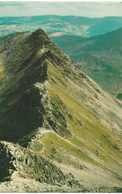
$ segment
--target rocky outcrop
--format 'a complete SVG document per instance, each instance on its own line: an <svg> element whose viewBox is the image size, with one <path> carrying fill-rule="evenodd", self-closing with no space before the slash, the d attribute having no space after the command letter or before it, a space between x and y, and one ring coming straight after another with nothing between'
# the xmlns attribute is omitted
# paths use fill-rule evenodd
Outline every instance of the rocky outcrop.
<svg viewBox="0 0 122 194"><path fill-rule="evenodd" d="M17 144L9 143L10 142L1 141L0 144L0 155L1 159L0 164L1 162L0 172L2 172L3 173L1 177L0 176L0 181L2 181L13 180L14 174L19 174L17 175L20 179L23 178L31 181L31 179L41 183L46 183L52 185L60 186L65 185L65 187L69 188L75 188L79 189L83 187L76 181L71 173L66 175L63 174L61 170L54 165L52 161L48 161L42 157L39 153L40 152L35 152L27 148L24 148Z"/></svg>

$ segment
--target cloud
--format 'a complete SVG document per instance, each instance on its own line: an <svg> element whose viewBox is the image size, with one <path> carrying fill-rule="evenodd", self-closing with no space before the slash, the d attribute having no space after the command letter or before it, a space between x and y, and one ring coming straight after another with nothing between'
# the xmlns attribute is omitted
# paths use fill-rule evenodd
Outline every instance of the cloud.
<svg viewBox="0 0 122 194"><path fill-rule="evenodd" d="M95 17L114 16L122 16L121 9L122 11L122 3L118 2L46 2L28 1L20 2L14 1L16 2L0 2L0 16L24 16L43 15L72 15L90 17Z"/></svg>
<svg viewBox="0 0 122 194"><path fill-rule="evenodd" d="M9 7L7 6L11 7L12 5L12 7L15 6L17 7L24 6L23 2L0 2L0 7Z"/></svg>

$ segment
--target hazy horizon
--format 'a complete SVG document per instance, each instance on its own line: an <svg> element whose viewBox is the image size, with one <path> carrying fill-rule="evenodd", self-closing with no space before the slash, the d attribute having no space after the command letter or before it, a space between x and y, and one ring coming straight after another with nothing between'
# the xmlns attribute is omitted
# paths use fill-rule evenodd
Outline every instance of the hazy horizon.
<svg viewBox="0 0 122 194"><path fill-rule="evenodd" d="M47 14L45 15L37 15L23 16L0 16L0 18L4 17L8 18L7 17L13 18L16 17L14 18L19 17L17 18L22 17L33 17L46 16L53 16L66 17L70 16L77 17L91 18L94 18L92 19L96 18L100 18L113 17L122 17L122 16L108 16L96 17L92 17L82 16L68 15L64 15L64 16L56 14L48 14L50 15Z"/></svg>

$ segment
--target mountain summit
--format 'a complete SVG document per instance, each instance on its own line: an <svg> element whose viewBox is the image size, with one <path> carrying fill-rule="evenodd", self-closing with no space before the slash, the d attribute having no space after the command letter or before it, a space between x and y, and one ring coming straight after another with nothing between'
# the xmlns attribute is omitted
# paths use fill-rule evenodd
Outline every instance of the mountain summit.
<svg viewBox="0 0 122 194"><path fill-rule="evenodd" d="M31 33L29 32L13 34L0 39L0 108L0 173L0 192L44 192L49 191L64 192L83 192L87 191L106 192L115 192L120 191L121 183L120 179L121 177L121 150L120 146L121 136L121 103L117 100L113 99L110 95L106 93L90 78L76 67L72 60L59 49L48 37L41 29Z"/></svg>

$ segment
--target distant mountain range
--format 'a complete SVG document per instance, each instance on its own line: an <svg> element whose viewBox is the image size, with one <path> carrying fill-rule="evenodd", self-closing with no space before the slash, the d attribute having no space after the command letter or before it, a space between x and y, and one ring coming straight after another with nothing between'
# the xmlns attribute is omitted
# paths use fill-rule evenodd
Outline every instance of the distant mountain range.
<svg viewBox="0 0 122 194"><path fill-rule="evenodd" d="M64 52L70 56L73 61L77 63L78 67L81 69L91 77L98 83L107 91L116 96L120 99L122 99L122 28L115 31L107 33L108 34L96 36L88 38L84 38L80 36L75 36L71 35L71 36L66 35L66 36L51 37L51 38Z"/></svg>
<svg viewBox="0 0 122 194"><path fill-rule="evenodd" d="M0 36L2 36L17 32L29 31L33 31L39 28L41 28L46 31L47 34L57 33L61 33L69 35L81 35L86 37L87 36L93 36L107 33L108 32L118 29L122 27L122 17L113 17L95 18L91 18L75 16L66 16L48 15L43 15L45 16L41 16L21 17L1 17L0 20Z"/></svg>
<svg viewBox="0 0 122 194"><path fill-rule="evenodd" d="M62 52L48 37L43 30L39 29L34 32L18 33L0 38L0 192L94 192L122 192L121 179L122 175L121 171L122 167L121 162L121 125L122 115L121 102L102 90L100 86L96 83L78 68L67 55ZM94 48L93 53L95 56L96 50L100 56L99 50L102 46L104 57L106 48L102 44L101 40L111 45L111 41L105 38L99 37L82 41L82 51L90 52L90 58L92 52L91 48ZM108 54L112 56L116 51L119 57L119 52L116 47L112 47L112 51L108 50ZM77 49L77 53L81 51L81 43ZM120 37L116 35L116 40Z"/></svg>

